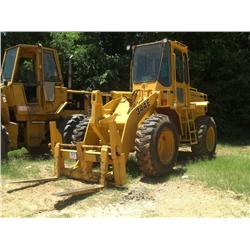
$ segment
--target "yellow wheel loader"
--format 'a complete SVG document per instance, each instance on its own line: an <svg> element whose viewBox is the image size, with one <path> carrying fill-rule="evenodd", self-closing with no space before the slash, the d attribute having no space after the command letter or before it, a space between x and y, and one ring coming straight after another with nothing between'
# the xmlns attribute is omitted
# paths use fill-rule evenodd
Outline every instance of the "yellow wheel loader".
<svg viewBox="0 0 250 250"><path fill-rule="evenodd" d="M102 189L108 181L119 187L126 184L126 164L129 154L135 152L138 166L143 173L147 176L153 177L167 174L175 164L179 146L184 145L191 146L193 153L201 157L213 158L216 148L216 126L212 117L206 115L208 107L207 95L190 86L188 59L188 47L181 43L165 39L157 42L134 46L132 48L131 75L131 91L127 92L112 91L108 94L97 90L92 92L91 97L92 112L89 121L80 122L73 131L76 144L65 144L55 122L50 122L51 142L55 163L53 180L62 176L88 182L96 183L82 189L61 193L57 195L76 195L90 193ZM110 97L110 102L103 104L103 97Z"/></svg>
<svg viewBox="0 0 250 250"><path fill-rule="evenodd" d="M64 143L70 143L73 130L78 123L85 118L90 101L89 92L71 90L64 87L62 75L57 50L43 47L40 45L28 45L20 44L6 50L4 55L3 62L1 69L1 84L0 88L1 92L1 158L6 158L9 150L16 149L25 146L30 152L35 152L43 150L48 150L49 134L49 121L57 121L57 126L62 135Z"/></svg>

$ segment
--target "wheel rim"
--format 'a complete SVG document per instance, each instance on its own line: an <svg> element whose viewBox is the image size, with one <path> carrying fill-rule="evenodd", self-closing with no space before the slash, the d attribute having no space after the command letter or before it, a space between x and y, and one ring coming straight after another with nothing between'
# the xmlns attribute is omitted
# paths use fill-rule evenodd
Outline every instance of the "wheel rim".
<svg viewBox="0 0 250 250"><path fill-rule="evenodd" d="M170 163L173 157L175 149L175 140L174 136L173 131L167 128L168 129L164 129L161 133L158 140L157 147L158 155L160 160L163 164L167 164Z"/></svg>
<svg viewBox="0 0 250 250"><path fill-rule="evenodd" d="M208 151L211 152L214 150L215 140L215 132L212 126L210 126L207 131L206 139L206 143Z"/></svg>

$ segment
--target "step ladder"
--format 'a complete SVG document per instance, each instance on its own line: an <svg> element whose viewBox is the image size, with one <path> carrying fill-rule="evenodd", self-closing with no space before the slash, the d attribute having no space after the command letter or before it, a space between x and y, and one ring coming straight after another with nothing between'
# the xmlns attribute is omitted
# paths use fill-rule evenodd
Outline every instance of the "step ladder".
<svg viewBox="0 0 250 250"><path fill-rule="evenodd" d="M196 144L198 143L197 138L196 128L195 125L194 110L190 108L184 106L185 116L182 122L182 127L184 134L184 138L182 139L186 142L190 143L191 145Z"/></svg>

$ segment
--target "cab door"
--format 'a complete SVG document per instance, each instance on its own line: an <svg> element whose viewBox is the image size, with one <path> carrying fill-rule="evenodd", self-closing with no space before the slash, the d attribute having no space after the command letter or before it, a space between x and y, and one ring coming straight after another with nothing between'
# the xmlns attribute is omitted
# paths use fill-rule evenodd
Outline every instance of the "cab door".
<svg viewBox="0 0 250 250"><path fill-rule="evenodd" d="M18 119L27 119L27 117L25 118L22 116L29 116L36 114L41 114L41 79L40 68L41 62L39 53L36 46L28 45L20 45L18 47L13 74L10 86L11 86L11 91L13 94L13 98L15 105L17 108L17 116L21 114L22 118L16 118Z"/></svg>
<svg viewBox="0 0 250 250"><path fill-rule="evenodd" d="M57 103L60 102L64 98L59 96L62 91L57 91L58 89L59 88L63 86L62 78L60 69L58 61L58 59L53 49L49 49L45 48L43 50L43 84L44 104L45 110L48 112L52 112L56 109L59 104Z"/></svg>
<svg viewBox="0 0 250 250"><path fill-rule="evenodd" d="M183 46L176 43L173 43L172 50L172 65L174 65L172 72L173 78L174 90L176 97L176 106L179 107L187 106L189 101L188 99L189 83L188 65L187 48L186 46Z"/></svg>
<svg viewBox="0 0 250 250"><path fill-rule="evenodd" d="M43 85L45 102L53 102L55 99L55 83L60 80L59 79L55 61L53 53L51 50L44 49L43 52Z"/></svg>

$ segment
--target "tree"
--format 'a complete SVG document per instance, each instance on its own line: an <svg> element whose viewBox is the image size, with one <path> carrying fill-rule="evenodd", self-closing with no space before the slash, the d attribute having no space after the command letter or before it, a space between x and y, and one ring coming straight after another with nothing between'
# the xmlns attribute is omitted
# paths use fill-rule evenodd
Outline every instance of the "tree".
<svg viewBox="0 0 250 250"><path fill-rule="evenodd" d="M128 82L123 83L128 79L120 77L124 69L128 70L129 57L125 55L121 56L116 53L108 54L102 44L100 33L77 33L63 32L61 33L52 33L51 35L52 39L50 45L58 50L62 62L64 79L67 79L67 62L70 55L73 55L73 86L78 89L99 89L105 91L112 89L126 89L128 86Z"/></svg>

